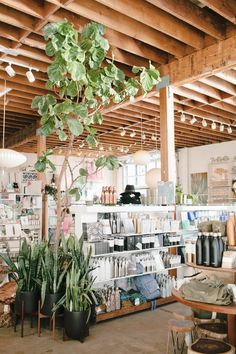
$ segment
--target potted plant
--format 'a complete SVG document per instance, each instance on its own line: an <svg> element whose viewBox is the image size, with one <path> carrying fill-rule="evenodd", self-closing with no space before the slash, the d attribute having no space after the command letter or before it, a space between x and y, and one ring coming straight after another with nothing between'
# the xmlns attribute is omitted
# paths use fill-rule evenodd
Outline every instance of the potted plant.
<svg viewBox="0 0 236 354"><path fill-rule="evenodd" d="M63 304L65 309L64 316L64 324L65 334L72 339L77 339L83 342L85 337L89 334L89 320L92 312L92 308L96 301L95 292L93 289L94 278L92 277L91 272L94 268L90 265L91 251L85 256L83 252L83 239L77 240L74 236L70 236L66 243L66 248L68 251L68 259L70 263L66 277L66 288L64 296L59 301L52 311L56 311Z"/></svg>
<svg viewBox="0 0 236 354"><path fill-rule="evenodd" d="M15 263L13 258L8 254L7 255L1 254L1 258L4 260L8 267L8 274L9 280L14 280L17 284L16 302L15 304L17 313L21 313L21 307L24 302L24 313L29 314L36 312L37 310L39 295L39 287L41 284L41 276L42 256L44 244L29 243L24 239L20 248L19 253Z"/></svg>
<svg viewBox="0 0 236 354"><path fill-rule="evenodd" d="M65 211L69 205L68 195L73 196L79 200L89 173L86 168L80 168L77 176L75 177L71 168L69 158L73 151L73 146L81 135L80 146L86 144L88 148L96 148L99 143L94 125L100 126L103 121L102 111L110 105L117 104L135 96L148 93L160 80L160 74L150 62L148 68L142 67L133 67L133 77L126 78L124 72L114 63L114 57L110 60L106 59L110 47L108 41L104 36L105 30L103 25L93 22L86 25L80 33L65 19L55 23L50 23L43 29L44 37L47 42L45 53L53 59L47 71L49 77L45 87L53 92L44 96L36 96L32 103L32 108L37 110L41 118L40 134L47 136L55 133L63 145L64 160L55 182L54 199L56 199L57 213L56 240L58 244L61 236L61 224L65 216ZM56 167L49 158L54 152L52 148L40 155L35 165L36 171L43 172L48 166L55 173ZM116 157L104 154L95 160L96 169L107 168L111 170L118 168L118 161ZM64 196L61 195L61 185L66 173L71 173L71 181L66 188Z"/></svg>
<svg viewBox="0 0 236 354"><path fill-rule="evenodd" d="M45 315L51 316L53 307L61 298L64 294L65 288L65 277L67 270L67 266L69 266L65 264L65 255L61 247L52 247L48 242L45 247L42 258L41 277L42 275L41 298L41 313ZM60 307L56 313L62 312Z"/></svg>

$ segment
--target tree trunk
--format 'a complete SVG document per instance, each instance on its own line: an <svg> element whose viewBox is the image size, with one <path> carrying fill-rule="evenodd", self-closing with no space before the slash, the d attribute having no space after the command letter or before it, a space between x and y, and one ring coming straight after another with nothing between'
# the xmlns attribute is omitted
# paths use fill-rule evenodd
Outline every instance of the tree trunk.
<svg viewBox="0 0 236 354"><path fill-rule="evenodd" d="M68 160L71 153L72 148L74 140L74 136L72 134L69 138L69 143L67 148L66 149L65 157L62 166L57 182L57 218L56 233L55 238L56 244L58 244L60 240L61 232L61 224L64 218L64 214L62 208L65 208L69 206L67 205L62 205L61 188L61 183L64 176L66 172L68 165ZM65 190L65 194L67 194L69 190ZM68 200L67 203L65 204L68 204ZM67 200L67 199L68 198L64 199Z"/></svg>

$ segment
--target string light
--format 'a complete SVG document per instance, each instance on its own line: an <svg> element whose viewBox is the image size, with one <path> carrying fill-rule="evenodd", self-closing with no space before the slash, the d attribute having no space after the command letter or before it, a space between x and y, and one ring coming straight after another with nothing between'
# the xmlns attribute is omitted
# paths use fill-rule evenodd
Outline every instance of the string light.
<svg viewBox="0 0 236 354"><path fill-rule="evenodd" d="M202 121L202 125L203 127L207 127L207 122L204 118Z"/></svg>
<svg viewBox="0 0 236 354"><path fill-rule="evenodd" d="M231 134L232 132L232 130L231 126L228 126L227 128L228 134Z"/></svg>
<svg viewBox="0 0 236 354"><path fill-rule="evenodd" d="M99 148L100 151L104 151L104 149L103 145L100 145Z"/></svg>
<svg viewBox="0 0 236 354"><path fill-rule="evenodd" d="M180 121L183 122L185 122L186 118L184 113L182 112L180 117Z"/></svg>
<svg viewBox="0 0 236 354"><path fill-rule="evenodd" d="M157 141L157 136L154 134L152 134L151 139L153 141Z"/></svg>
<svg viewBox="0 0 236 354"><path fill-rule="evenodd" d="M216 123L213 121L211 125L211 129L214 130L216 129Z"/></svg>
<svg viewBox="0 0 236 354"><path fill-rule="evenodd" d="M142 133L141 138L143 140L147 139L146 138L146 137L145 133Z"/></svg>
<svg viewBox="0 0 236 354"><path fill-rule="evenodd" d="M190 121L190 124L193 125L197 120L194 115Z"/></svg>
<svg viewBox="0 0 236 354"><path fill-rule="evenodd" d="M219 128L220 132L224 132L224 125L222 124L221 123Z"/></svg>
<svg viewBox="0 0 236 354"><path fill-rule="evenodd" d="M136 132L134 131L133 130L130 134L131 139L132 138L136 136Z"/></svg>
<svg viewBox="0 0 236 354"><path fill-rule="evenodd" d="M122 132L121 130L120 134L122 137L125 136L126 132L122 127Z"/></svg>

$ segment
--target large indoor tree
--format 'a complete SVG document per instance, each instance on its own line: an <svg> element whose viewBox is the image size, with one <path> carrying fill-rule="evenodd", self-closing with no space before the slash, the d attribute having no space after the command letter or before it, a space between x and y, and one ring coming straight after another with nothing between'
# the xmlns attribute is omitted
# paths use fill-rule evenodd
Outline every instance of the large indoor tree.
<svg viewBox="0 0 236 354"><path fill-rule="evenodd" d="M35 97L32 103L32 108L37 109L41 119L41 134L48 136L55 132L60 140L66 144L64 160L58 177L56 181L57 199L57 217L56 240L60 239L61 226L64 216L63 210L67 207L68 195L74 195L78 201L81 195L81 178L86 179L88 172L85 168L80 168L79 175L74 178L65 192L65 196L61 199L61 184L64 177L70 167L69 160L75 140L81 135L86 133L86 144L90 147L96 147L98 142L94 125L101 125L103 121L102 110L109 105L116 104L140 94L144 95L151 90L160 80L159 72L150 62L148 68L135 66L132 68L133 76L126 79L124 72L115 65L114 58L110 60L106 59L109 48L108 40L104 36L105 31L102 25L94 22L87 24L80 33L65 19L55 23L50 23L44 27L44 37L47 42L46 49L46 54L54 59L48 68L48 80L45 87L53 93ZM50 155L54 154L53 149L49 149L39 157L35 165L36 169L40 172L44 172L47 166L55 171L55 167L50 160ZM117 158L113 156L101 156L96 159L95 164L97 169L106 167L111 170L117 168L118 164Z"/></svg>

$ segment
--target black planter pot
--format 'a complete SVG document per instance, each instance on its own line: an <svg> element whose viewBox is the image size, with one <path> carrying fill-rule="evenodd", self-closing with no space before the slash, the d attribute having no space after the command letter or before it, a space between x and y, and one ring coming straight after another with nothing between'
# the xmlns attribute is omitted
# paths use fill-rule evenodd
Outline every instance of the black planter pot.
<svg viewBox="0 0 236 354"><path fill-rule="evenodd" d="M24 308L24 314L31 314L37 312L38 306L39 294L37 291L33 292L26 291L22 291L16 295L16 299L15 304L16 308L16 312L20 314L22 313L22 304Z"/></svg>
<svg viewBox="0 0 236 354"><path fill-rule="evenodd" d="M50 316L52 315L52 309L54 306L61 298L64 294L63 292L61 293L57 293L53 294L47 293L46 292L45 299L44 303L40 311L41 313L45 315ZM62 305L56 312L56 315L63 313L64 309Z"/></svg>
<svg viewBox="0 0 236 354"><path fill-rule="evenodd" d="M79 340L79 341L83 342L85 337L89 335L89 320L88 322L89 311L73 312L71 312L67 310L65 310L64 317L64 326L66 335L70 338Z"/></svg>

